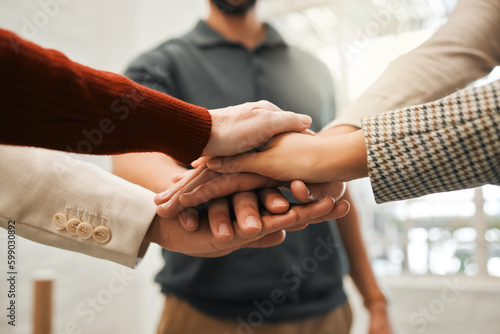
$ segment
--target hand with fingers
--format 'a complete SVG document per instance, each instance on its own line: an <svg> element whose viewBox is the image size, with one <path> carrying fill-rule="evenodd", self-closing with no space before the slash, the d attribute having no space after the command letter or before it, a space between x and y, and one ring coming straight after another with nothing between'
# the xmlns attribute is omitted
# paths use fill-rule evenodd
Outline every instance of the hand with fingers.
<svg viewBox="0 0 500 334"><path fill-rule="evenodd" d="M309 116L284 111L268 101L258 101L220 109L212 110L209 111L212 117L212 126L210 138L203 152L203 156L229 156L248 151L255 148L262 146L274 136L282 133L294 131L299 132L307 130L312 122Z"/></svg>
<svg viewBox="0 0 500 334"><path fill-rule="evenodd" d="M339 201L345 191L345 184L341 182L332 182L313 184L305 184L304 182L296 180L289 184L256 174L250 173L220 174L209 169L204 164L197 168L189 171L182 176L176 176L176 183L163 193L158 194L155 198L155 203L158 205L157 212L161 217L172 217L180 213L180 217L187 217L195 212L193 208L214 199L240 192L244 192L256 189L275 187L289 187L296 199L302 203L309 203L320 200L327 196L332 197L335 201Z"/></svg>
<svg viewBox="0 0 500 334"><path fill-rule="evenodd" d="M287 133L276 136L268 142L257 152L246 153L228 157L219 157L215 158L203 157L195 162L194 167L203 163L211 170L221 173L234 173L247 172L259 174L276 180L285 181L300 180L313 183L336 181L347 181L368 176L367 157L366 146L363 133L361 130L339 135L320 136L313 136L303 133Z"/></svg>
<svg viewBox="0 0 500 334"><path fill-rule="evenodd" d="M329 197L309 204L293 206L289 209L288 203L277 189L268 188L258 191L267 210L259 211L257 195L253 192L241 192L232 196L232 200L236 218L233 222L229 210L229 197L224 197L211 200L206 211L199 215L199 222L195 230L187 231L185 223L180 223L177 218L164 218L157 216L151 224L144 241L157 243L163 248L193 256L204 257L216 257L226 255L238 249L247 247L262 248L278 245L285 240L285 231L293 231L301 229L310 224L314 224L344 216L349 211L349 204L345 201L336 206L333 198Z"/></svg>
<svg viewBox="0 0 500 334"><path fill-rule="evenodd" d="M291 211L296 212L299 217L298 221L284 229L288 231L294 231L302 229L308 225L343 217L349 210L349 203L344 200L340 200L345 190L345 184L336 182L321 184L306 184L301 181L294 181L289 186L294 197L305 205L293 205L290 210L290 204L277 187L286 184L255 174L248 173L234 174L219 174L207 169L205 165L187 172L182 176L177 174L173 181L177 181L169 190L156 196L155 201L158 206L157 212L160 216L170 218L178 215L179 221L186 231L196 231L204 221L199 221L199 212L197 206L204 203L208 203L206 208L209 225L215 239L219 242L228 242L235 238L251 238L261 234L268 216L273 215L279 216ZM230 202L234 211L235 221L231 221ZM262 204L264 210L259 210L259 199Z"/></svg>

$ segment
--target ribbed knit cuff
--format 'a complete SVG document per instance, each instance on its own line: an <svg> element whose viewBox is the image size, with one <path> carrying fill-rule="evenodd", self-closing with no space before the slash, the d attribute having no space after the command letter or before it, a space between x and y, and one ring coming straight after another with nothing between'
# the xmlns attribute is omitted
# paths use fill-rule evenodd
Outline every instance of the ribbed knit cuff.
<svg viewBox="0 0 500 334"><path fill-rule="evenodd" d="M140 94L136 93L131 97L138 101L138 106L132 112L128 122L133 130L131 134L134 138L130 145L141 145L135 148L140 151L156 151L165 153L184 165L188 165L193 161L200 157L210 138L212 123L211 116L207 109L187 103L160 92L138 85L141 89Z"/></svg>

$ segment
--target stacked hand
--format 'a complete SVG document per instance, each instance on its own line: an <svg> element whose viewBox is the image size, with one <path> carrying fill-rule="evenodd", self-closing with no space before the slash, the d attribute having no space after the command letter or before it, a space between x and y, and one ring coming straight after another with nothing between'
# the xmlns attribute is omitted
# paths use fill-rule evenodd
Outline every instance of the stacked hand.
<svg viewBox="0 0 500 334"><path fill-rule="evenodd" d="M205 156L194 163L195 169L173 177L174 184L168 189L155 197L158 217L148 233L148 238L171 250L198 256L219 256L243 247L267 247L281 243L284 239L284 231L294 231L304 228L308 225L342 217L349 211L349 203L341 198L346 188L342 181L350 178L345 173L333 176L328 167L327 155L330 151L328 138L312 135L304 132L311 122L308 117L282 111L268 102L260 102L212 111L213 119L212 137L204 152ZM291 205L277 187L288 188L301 205ZM234 155L257 147L261 152ZM179 222L175 224L163 224L168 221ZM175 240L165 239L176 234ZM165 231L176 228L184 231Z"/></svg>
<svg viewBox="0 0 500 334"><path fill-rule="evenodd" d="M240 248L249 247L269 247L281 243L285 236L283 231L294 231L302 229L309 225L343 217L349 210L349 203L341 198L345 190L345 184L337 182L318 184L306 184L301 181L294 181L288 185L294 197L305 205L291 205L276 187L286 184L257 174L248 173L230 174L218 174L203 165L180 176L175 176L176 183L166 191L156 196L154 201L158 206L157 213L162 220L152 224L149 235L158 237L176 235L175 240L151 240L168 249L196 256L222 256ZM206 209L199 211L196 207L207 202ZM234 218L231 217L231 210L234 210Z"/></svg>
<svg viewBox="0 0 500 334"><path fill-rule="evenodd" d="M309 116L283 111L273 104L267 101L260 101L221 109L209 110L212 117L212 129L209 141L203 152L204 156L229 156L245 152L263 145L273 137L278 134L293 131L300 132L308 129L311 123L311 119Z"/></svg>
<svg viewBox="0 0 500 334"><path fill-rule="evenodd" d="M194 166L205 162L211 170L224 173L252 172L278 180L287 181L298 179L309 182L346 181L367 176L367 158L363 132L359 130L354 132L340 135L322 135L312 136L301 133L288 133L277 136L267 143L259 152L242 154L230 157L222 157L211 159L204 157L195 162Z"/></svg>
<svg viewBox="0 0 500 334"><path fill-rule="evenodd" d="M225 255L235 250L246 247L271 247L284 241L286 231L295 231L316 223L343 217L349 212L350 204L342 198L346 190L346 181L367 175L366 148L362 131L338 129L314 135L304 133L304 129L282 134L271 132L250 144L243 142L236 151L262 145L254 152L225 157L215 156L211 152L193 163L195 169L173 176L173 186L155 197L159 222L153 224L146 239L158 243L168 249L196 256L210 257ZM355 209L346 222L340 222L339 229L343 239L348 241L346 251L349 257L359 258L361 239ZM375 300L369 304L370 320L369 333L392 333L385 301ZM356 261L352 267L355 274L350 274L365 292L377 287L366 256L364 261ZM283 188L287 189L300 204L291 205L281 192ZM234 147L224 153L234 152Z"/></svg>
<svg viewBox="0 0 500 334"><path fill-rule="evenodd" d="M236 174L223 174L218 176L204 166L189 172L181 179L165 194L156 196L155 202L160 205L157 211L159 216L168 218L159 218L157 223L153 223L148 234L153 238L148 240L155 242L170 250L196 256L208 257L225 255L237 249L247 247L269 247L281 243L285 236L284 231L294 231L305 228L308 224L314 224L344 216L349 211L349 203L343 200L336 203L331 194L341 197L345 188L343 184L337 183L310 186L311 191L302 181L294 181L290 186L295 198L306 204L291 206L278 189L268 186L277 185L277 182L256 174L240 174L240 182L233 182ZM210 191L201 184L201 189L188 192L186 196L181 195L206 176L212 177L212 181L221 186ZM200 211L193 207L208 201L207 209ZM236 217L231 219L230 204L231 203ZM260 186L267 187L254 191L245 191ZM259 200L263 204L263 208L259 210ZM169 236L176 236L174 241ZM237 192L230 196L225 195Z"/></svg>

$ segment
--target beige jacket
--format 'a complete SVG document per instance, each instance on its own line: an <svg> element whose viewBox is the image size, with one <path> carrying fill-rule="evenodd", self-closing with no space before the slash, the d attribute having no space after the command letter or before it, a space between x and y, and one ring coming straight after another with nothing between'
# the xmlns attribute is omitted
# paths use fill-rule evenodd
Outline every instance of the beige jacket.
<svg viewBox="0 0 500 334"><path fill-rule="evenodd" d="M146 232L155 214L156 207L153 202L153 193L143 188L128 182L107 172L92 164L78 161L64 153L42 149L0 145L0 227L7 229L10 221L15 221L15 231L16 235L44 244L73 251L108 260L130 267L134 267ZM81 221L90 225L82 224L78 225L74 219L67 229L64 223L79 215L81 211Z"/></svg>
<svg viewBox="0 0 500 334"><path fill-rule="evenodd" d="M418 105L441 98L488 74L494 67L500 64L500 0L461 0L445 25L431 38L419 47L393 62L377 81L336 120L327 127L345 124L361 127L362 122L368 149L369 172L376 201L381 202L411 198L431 193L475 187L485 184L500 184L500 111L499 102L500 86L498 82L479 89L457 93L439 101L425 105ZM387 114L380 114L390 110L396 110ZM398 110L408 105L417 105ZM441 107L440 103L445 103L447 107Z"/></svg>

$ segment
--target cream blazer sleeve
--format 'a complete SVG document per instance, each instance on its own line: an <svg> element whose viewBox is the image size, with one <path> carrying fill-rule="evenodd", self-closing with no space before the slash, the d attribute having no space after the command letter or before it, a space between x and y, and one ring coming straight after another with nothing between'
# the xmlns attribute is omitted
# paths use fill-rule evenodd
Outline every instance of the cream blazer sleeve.
<svg viewBox="0 0 500 334"><path fill-rule="evenodd" d="M155 215L156 207L153 202L153 193L141 187L128 182L107 172L92 164L81 162L64 153L36 148L6 146L0 145L0 227L7 229L9 221L14 222L16 235L47 245L86 254L95 257L109 260L130 267L134 267L140 250L147 230Z"/></svg>
<svg viewBox="0 0 500 334"><path fill-rule="evenodd" d="M394 61L389 66L379 78L356 100L348 106L340 116L325 128L345 124L361 128L361 118L412 105L416 105L436 100L448 95L472 82L486 75L496 66L500 64L500 0L459 0L458 4L446 23L425 43Z"/></svg>

